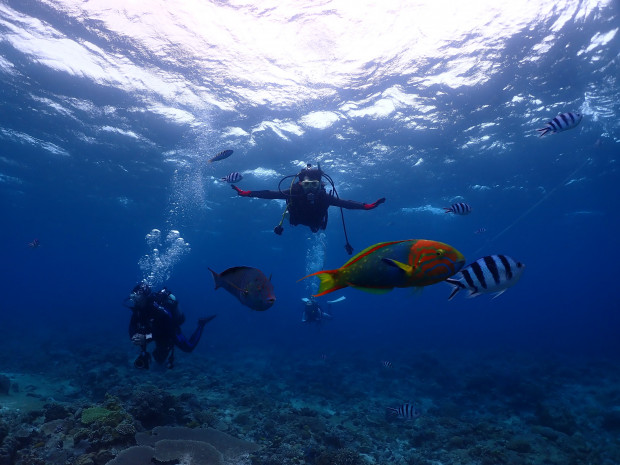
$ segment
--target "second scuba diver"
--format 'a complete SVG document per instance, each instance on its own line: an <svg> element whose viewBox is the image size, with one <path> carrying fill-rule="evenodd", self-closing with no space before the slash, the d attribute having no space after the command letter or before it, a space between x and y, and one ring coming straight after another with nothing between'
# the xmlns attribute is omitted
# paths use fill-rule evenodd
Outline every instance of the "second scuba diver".
<svg viewBox="0 0 620 465"><path fill-rule="evenodd" d="M325 229L327 224L329 206L334 206L342 208L351 209L370 210L385 202L385 198L381 198L371 204L348 200L340 199L335 188L333 180L318 167L314 168L309 164L297 174L287 176L281 180L278 186L278 190L261 190L257 191L243 190L234 185L231 186L240 196L267 199L286 199L286 209L279 224L274 229L274 233L281 235L283 230L282 223L288 211L290 224L294 226L301 224L307 226L314 232ZM346 243L345 247L348 253L352 253L353 249L348 241L345 224L342 216ZM290 187L283 190L281 188L282 182L292 177ZM322 177L326 179L332 187L331 193L327 193Z"/></svg>
<svg viewBox="0 0 620 465"><path fill-rule="evenodd" d="M167 360L167 368L174 368L174 346L185 352L192 352L200 340L205 324L212 320L216 315L198 319L198 326L189 339L184 336L180 327L185 320L185 316L179 311L177 298L165 288L156 293L152 292L150 287L144 281L135 286L130 295L125 301L125 305L132 310L132 314L129 326L129 335L133 343L140 348L140 354L133 364L137 368L149 369L151 356L146 347L152 341L156 343L152 355L156 362L162 364Z"/></svg>

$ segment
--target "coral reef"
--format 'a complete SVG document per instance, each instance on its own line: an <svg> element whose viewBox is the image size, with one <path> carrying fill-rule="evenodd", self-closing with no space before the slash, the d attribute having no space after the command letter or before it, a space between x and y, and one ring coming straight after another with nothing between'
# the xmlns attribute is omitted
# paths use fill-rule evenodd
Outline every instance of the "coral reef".
<svg viewBox="0 0 620 465"><path fill-rule="evenodd" d="M129 364L113 368L101 362L101 369L116 381L111 385L90 364L76 358L74 366L86 365L92 373L86 378L65 379L71 370L46 373L20 378L20 388L5 398L22 402L19 409L3 407L0 419L0 465L47 465L51 463L78 465L109 465L168 463L231 465L333 465L467 463L474 465L521 464L620 463L620 448L614 446L620 426L620 399L615 388L620 382L620 370L615 364L572 363L570 370L557 368L562 364L526 358L522 363L508 362L500 356L461 356L423 353L392 361L400 368L389 371L367 362L367 355L350 355L335 362L289 359L287 355L249 354L213 364L194 354L173 372L153 374L142 378ZM386 407L414 401L423 414L419 418L411 420L386 415ZM40 387L58 385L57 390L47 392ZM85 387L78 396L71 386ZM266 357L273 357L267 369L263 364ZM88 384L101 383L105 389Z"/></svg>

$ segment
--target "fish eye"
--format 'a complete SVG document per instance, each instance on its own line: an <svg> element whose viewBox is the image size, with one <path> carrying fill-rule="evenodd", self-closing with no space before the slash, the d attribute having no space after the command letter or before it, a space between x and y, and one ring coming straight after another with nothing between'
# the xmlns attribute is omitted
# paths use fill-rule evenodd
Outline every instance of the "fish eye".
<svg viewBox="0 0 620 465"><path fill-rule="evenodd" d="M443 256L445 254L445 250L442 249L438 249L436 253L437 256Z"/></svg>

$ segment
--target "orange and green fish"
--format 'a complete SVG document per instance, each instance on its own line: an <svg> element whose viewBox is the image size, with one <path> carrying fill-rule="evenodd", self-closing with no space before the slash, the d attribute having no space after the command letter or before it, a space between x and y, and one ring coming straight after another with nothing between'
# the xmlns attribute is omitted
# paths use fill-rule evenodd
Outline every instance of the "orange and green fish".
<svg viewBox="0 0 620 465"><path fill-rule="evenodd" d="M458 250L447 244L431 240L419 239L406 240L378 243L367 248L350 259L339 269L319 271L306 276L298 281L317 274L320 279L320 287L315 297L321 296L345 287L352 287L369 292L380 294L388 292L397 287L421 287L431 285L445 280L460 270L465 262L465 258Z"/></svg>

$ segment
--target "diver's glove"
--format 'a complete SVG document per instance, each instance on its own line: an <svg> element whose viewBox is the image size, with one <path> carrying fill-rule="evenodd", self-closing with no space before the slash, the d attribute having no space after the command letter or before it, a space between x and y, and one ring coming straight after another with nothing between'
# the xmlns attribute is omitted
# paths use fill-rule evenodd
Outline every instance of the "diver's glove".
<svg viewBox="0 0 620 465"><path fill-rule="evenodd" d="M239 196L249 196L251 193L251 191L249 191L243 190L234 185L231 185L232 188L237 192Z"/></svg>
<svg viewBox="0 0 620 465"><path fill-rule="evenodd" d="M386 199L385 198L381 198L379 199L373 203L369 204L364 204L363 206L365 210L368 210L376 208L379 205L385 202Z"/></svg>
<svg viewBox="0 0 620 465"><path fill-rule="evenodd" d="M152 334L146 334L136 333L131 338L134 345L141 346L143 346L152 339Z"/></svg>

